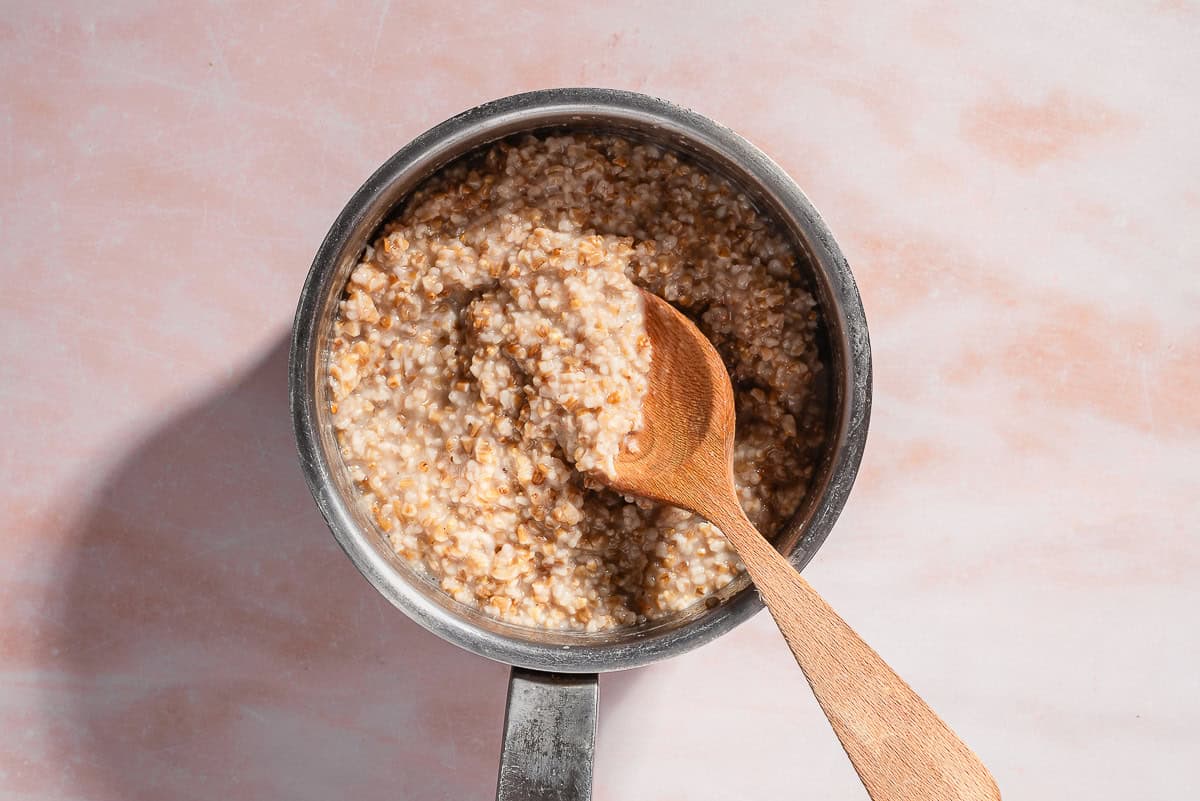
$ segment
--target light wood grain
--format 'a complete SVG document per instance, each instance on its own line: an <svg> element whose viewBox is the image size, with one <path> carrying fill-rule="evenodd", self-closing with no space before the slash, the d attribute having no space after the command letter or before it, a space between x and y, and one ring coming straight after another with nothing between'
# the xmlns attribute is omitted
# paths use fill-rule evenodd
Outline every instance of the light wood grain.
<svg viewBox="0 0 1200 801"><path fill-rule="evenodd" d="M690 509L717 525L736 549L873 801L978 801L1001 798L997 786L982 762L908 685L870 648L758 532L742 511L734 489L732 463L734 428L733 392L728 375L714 347L692 323L659 297L644 292L647 328L653 347L650 388L644 403L644 427L637 437L637 448L621 455L614 485L620 490Z"/></svg>

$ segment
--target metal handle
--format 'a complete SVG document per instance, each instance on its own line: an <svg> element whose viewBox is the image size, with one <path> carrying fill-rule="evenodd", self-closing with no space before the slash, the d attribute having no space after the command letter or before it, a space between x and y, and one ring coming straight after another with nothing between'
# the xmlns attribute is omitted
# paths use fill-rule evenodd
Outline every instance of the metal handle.
<svg viewBox="0 0 1200 801"><path fill-rule="evenodd" d="M591 801L594 748L598 702L598 683L596 674L556 674L513 668L510 677L496 799L500 801Z"/></svg>

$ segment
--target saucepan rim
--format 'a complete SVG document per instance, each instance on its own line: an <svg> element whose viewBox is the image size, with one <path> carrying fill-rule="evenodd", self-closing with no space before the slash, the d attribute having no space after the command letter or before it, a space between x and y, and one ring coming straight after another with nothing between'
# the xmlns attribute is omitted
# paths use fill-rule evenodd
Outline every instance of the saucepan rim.
<svg viewBox="0 0 1200 801"><path fill-rule="evenodd" d="M545 633L493 621L424 584L364 524L346 485L321 396L323 341L350 268L377 227L422 180L454 159L492 141L520 132L553 128L604 129L662 143L710 164L734 180L788 230L797 248L808 257L829 351L831 420L827 451L801 511L778 542L798 570L804 567L829 534L845 503L861 462L868 427L871 399L871 354L863 307L846 259L823 221L799 187L778 165L739 135L699 114L669 102L633 92L593 88L563 88L523 93L479 105L434 127L394 154L361 186L336 219L314 258L297 307L290 356L290 404L303 474L333 535L361 573L394 605L431 632L473 653L512 665L551 672L586 673L634 668L684 652L717 638L762 609L761 599L743 578L718 605L672 620L600 636L569 633Z"/></svg>

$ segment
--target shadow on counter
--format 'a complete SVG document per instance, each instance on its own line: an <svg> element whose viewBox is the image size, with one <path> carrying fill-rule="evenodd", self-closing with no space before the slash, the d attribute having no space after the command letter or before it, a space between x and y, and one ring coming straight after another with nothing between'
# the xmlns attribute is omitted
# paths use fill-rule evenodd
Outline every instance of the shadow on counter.
<svg viewBox="0 0 1200 801"><path fill-rule="evenodd" d="M430 635L388 604L354 569L330 536L300 475L287 406L287 342L280 342L232 385L169 422L131 451L108 478L60 569L61 596L53 602L63 635L58 657L68 673L68 698L69 741L60 744L82 796L101 801L190 798L401 799L487 798L494 792L508 669L466 653Z"/></svg>

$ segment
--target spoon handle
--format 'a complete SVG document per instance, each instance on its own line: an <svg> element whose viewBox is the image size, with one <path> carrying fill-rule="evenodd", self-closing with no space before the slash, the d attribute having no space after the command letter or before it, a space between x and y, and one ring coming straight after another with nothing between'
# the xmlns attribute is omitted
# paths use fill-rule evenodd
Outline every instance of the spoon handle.
<svg viewBox="0 0 1200 801"><path fill-rule="evenodd" d="M858 774L873 801L980 801L1001 798L995 782L980 760L900 677L863 641L779 553L760 534L740 510L716 515L715 522L737 551Z"/></svg>

